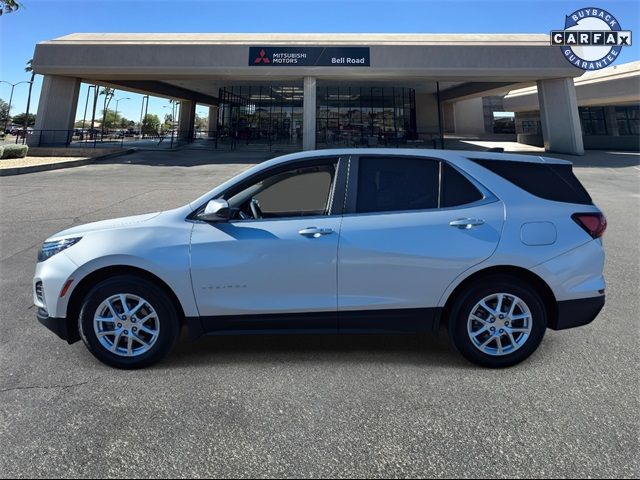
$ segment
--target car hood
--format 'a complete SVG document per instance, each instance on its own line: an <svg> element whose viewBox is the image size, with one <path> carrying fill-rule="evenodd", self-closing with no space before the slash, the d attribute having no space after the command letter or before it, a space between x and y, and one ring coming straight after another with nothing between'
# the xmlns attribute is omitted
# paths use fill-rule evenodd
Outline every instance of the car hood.
<svg viewBox="0 0 640 480"><path fill-rule="evenodd" d="M160 215L163 212L152 213L139 215L119 218L89 223L73 227L62 231L50 237L48 240L53 240L81 235L90 232L122 228L142 223L150 220Z"/></svg>

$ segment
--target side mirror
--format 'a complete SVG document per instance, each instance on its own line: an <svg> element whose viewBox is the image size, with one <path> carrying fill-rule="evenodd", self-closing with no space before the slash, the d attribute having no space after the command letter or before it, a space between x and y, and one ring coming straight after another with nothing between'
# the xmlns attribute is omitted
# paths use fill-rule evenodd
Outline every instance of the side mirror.
<svg viewBox="0 0 640 480"><path fill-rule="evenodd" d="M203 212L198 215L198 219L206 221L226 221L229 219L231 211L228 202L225 200L220 199L216 199L208 202Z"/></svg>

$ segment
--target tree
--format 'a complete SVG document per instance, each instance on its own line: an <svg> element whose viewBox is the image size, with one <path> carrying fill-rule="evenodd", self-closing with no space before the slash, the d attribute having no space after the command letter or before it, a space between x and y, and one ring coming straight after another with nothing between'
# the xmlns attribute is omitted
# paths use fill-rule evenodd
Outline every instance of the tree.
<svg viewBox="0 0 640 480"><path fill-rule="evenodd" d="M107 129L115 128L119 126L120 123L123 118L118 112L117 116L115 110L106 110L108 111L103 111L104 127Z"/></svg>
<svg viewBox="0 0 640 480"><path fill-rule="evenodd" d="M14 124L23 126L27 127L31 127L35 125L36 115L29 113L30 114L24 113L23 113L12 116L12 121Z"/></svg>
<svg viewBox="0 0 640 480"><path fill-rule="evenodd" d="M171 131L173 127L173 118L172 114L165 114L164 119L163 130Z"/></svg>
<svg viewBox="0 0 640 480"><path fill-rule="evenodd" d="M9 116L9 107L8 103L1 99L0 100L0 124L5 125L8 121L10 117Z"/></svg>
<svg viewBox="0 0 640 480"><path fill-rule="evenodd" d="M157 134L160 126L160 120L158 116L154 114L147 114L144 118L142 128L144 134Z"/></svg>
<svg viewBox="0 0 640 480"><path fill-rule="evenodd" d="M110 101L111 101L115 94L115 89L107 87L105 87L100 91L100 95L105 95L103 113L103 118L101 130L104 134L104 130L106 121L106 115Z"/></svg>
<svg viewBox="0 0 640 480"><path fill-rule="evenodd" d="M33 69L33 59L29 59L27 63L25 68L25 72L31 73L31 77L29 85L27 105L26 108L26 115L25 119L28 118L31 100L32 90L33 85L35 77L35 73ZM24 125L25 129L29 125Z"/></svg>
<svg viewBox="0 0 640 480"><path fill-rule="evenodd" d="M0 16L6 13L10 13L14 12L20 8L21 4L15 0L0 0Z"/></svg>
<svg viewBox="0 0 640 480"><path fill-rule="evenodd" d="M195 119L195 126L196 130L203 131L209 130L208 129L208 125L209 121L208 117L200 117L200 116L196 114Z"/></svg>

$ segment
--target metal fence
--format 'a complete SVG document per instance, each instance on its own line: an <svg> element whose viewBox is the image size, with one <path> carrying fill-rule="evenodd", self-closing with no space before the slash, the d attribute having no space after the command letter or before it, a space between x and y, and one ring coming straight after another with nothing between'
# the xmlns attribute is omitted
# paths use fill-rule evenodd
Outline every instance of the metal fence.
<svg viewBox="0 0 640 480"><path fill-rule="evenodd" d="M29 130L26 135L22 130L16 133L14 142L20 144L27 144L33 147L115 148L126 148L130 147L171 149L178 147L188 142L179 139L175 132L148 134L138 134L127 132L117 132L85 131L77 129L71 130ZM5 142L12 140L11 136L5 136Z"/></svg>
<svg viewBox="0 0 640 480"><path fill-rule="evenodd" d="M143 135L127 132L116 132L86 131L75 129L73 130L30 130L26 135L21 132L13 138L5 136L5 142L28 144L33 147L114 148L173 149L187 145L203 149L227 151L240 150L277 151L300 151L303 147L302 137L280 138L268 132L251 135L245 132L237 132L233 133L224 131L213 132L196 130L189 140L179 138L176 132L169 132ZM319 131L316 135L316 149L341 148L427 148L434 149L443 148L444 142L438 133L428 132L421 132L413 134L409 137L388 133L376 135L368 135L358 131L343 131L339 132Z"/></svg>
<svg viewBox="0 0 640 480"><path fill-rule="evenodd" d="M360 132L342 132L335 134L320 131L316 133L316 149L343 148L416 148L442 149L445 141L438 133L430 132L420 132L409 137L391 134L367 135ZM240 150L247 149L271 151L295 151L302 150L303 146L302 138L279 138L274 134L264 133L251 135L240 132L232 133L221 131L206 136L196 137L196 141L203 139L210 144L212 149L229 150Z"/></svg>

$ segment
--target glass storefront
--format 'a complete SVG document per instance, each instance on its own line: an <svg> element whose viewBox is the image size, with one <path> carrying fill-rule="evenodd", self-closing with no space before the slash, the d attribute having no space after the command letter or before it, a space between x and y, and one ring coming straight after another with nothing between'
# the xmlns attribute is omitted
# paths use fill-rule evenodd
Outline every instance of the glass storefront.
<svg viewBox="0 0 640 480"><path fill-rule="evenodd" d="M636 105L634 106L619 106L615 107L615 112L619 135L640 135L640 107Z"/></svg>
<svg viewBox="0 0 640 480"><path fill-rule="evenodd" d="M317 90L316 113L316 139L317 147L376 145L393 144L416 138L415 93L413 89L388 87L368 87L318 86ZM260 143L301 145L303 126L303 90L301 86L236 86L219 89L218 132L219 138L226 138L239 145Z"/></svg>
<svg viewBox="0 0 640 480"><path fill-rule="evenodd" d="M237 86L220 89L219 94L218 124L217 129L219 138L227 138L239 144L252 144L261 143L302 145L303 87L289 86Z"/></svg>
<svg viewBox="0 0 640 480"><path fill-rule="evenodd" d="M415 93L413 89L388 87L329 87L317 87L317 99L316 142L318 146L370 146L392 144L416 138Z"/></svg>

